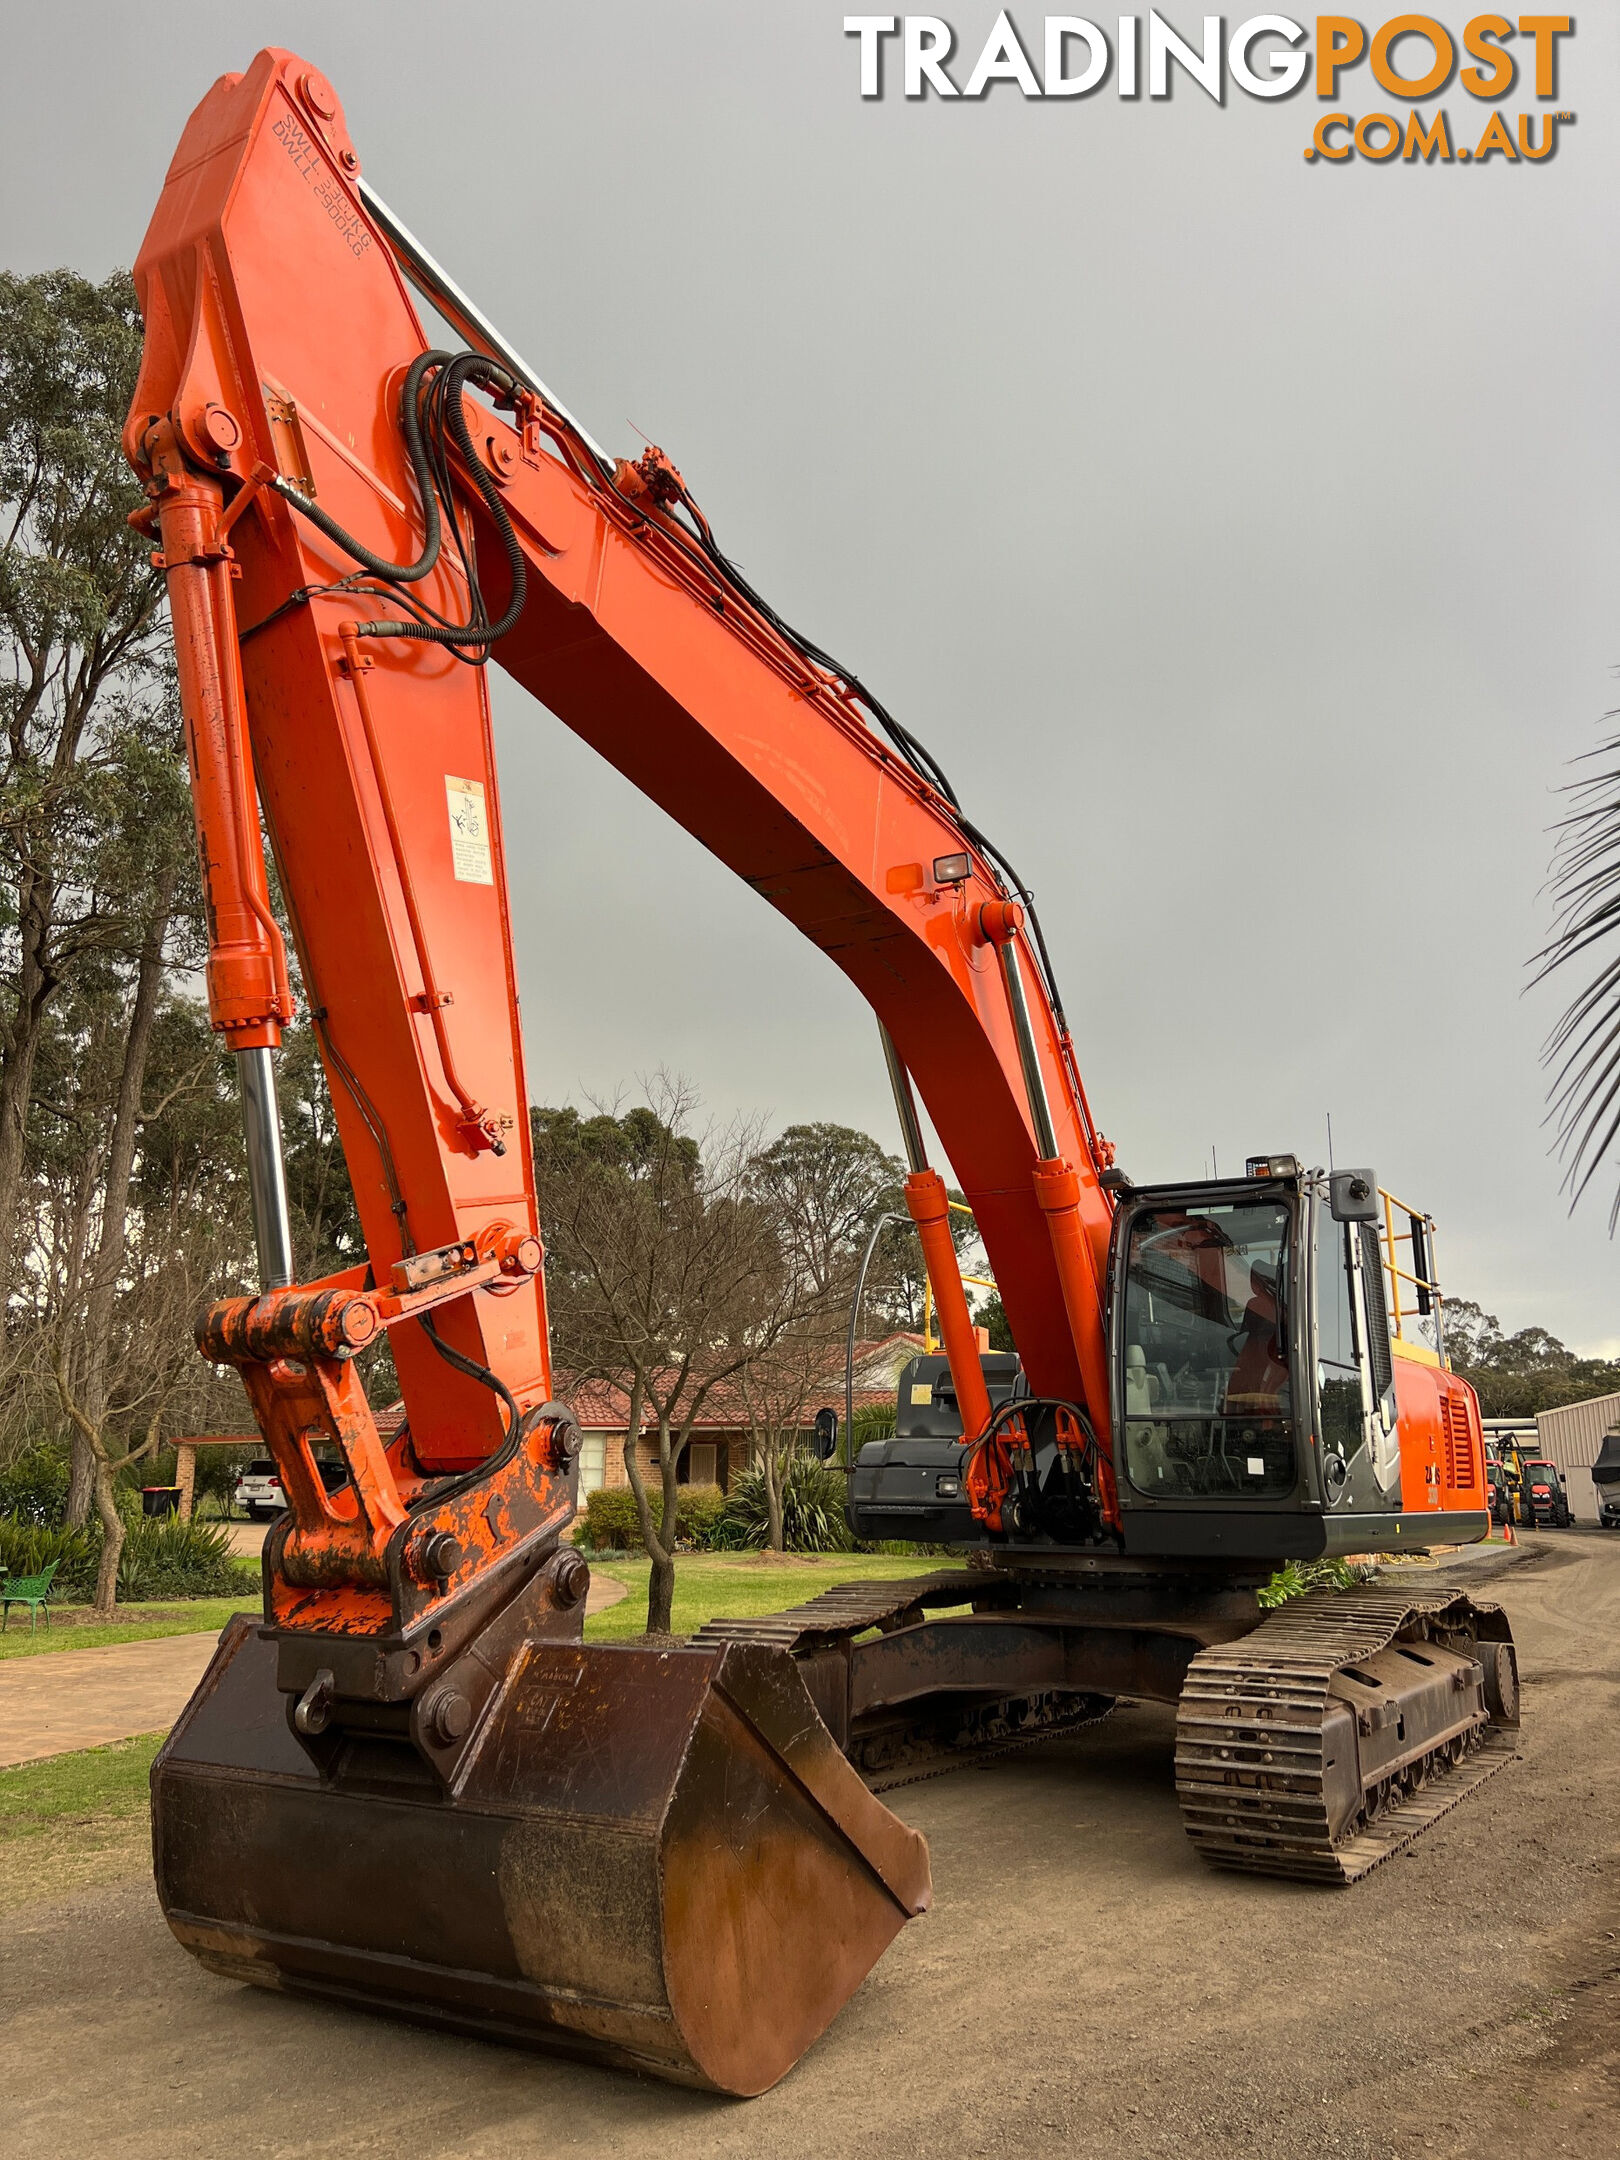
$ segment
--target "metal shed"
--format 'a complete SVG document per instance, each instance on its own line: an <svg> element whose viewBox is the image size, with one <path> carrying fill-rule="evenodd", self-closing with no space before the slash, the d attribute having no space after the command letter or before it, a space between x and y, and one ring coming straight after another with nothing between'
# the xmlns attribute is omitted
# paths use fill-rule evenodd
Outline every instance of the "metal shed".
<svg viewBox="0 0 1620 2160"><path fill-rule="evenodd" d="M1606 1434L1620 1425L1620 1393L1613 1393L1538 1413L1536 1420L1541 1449L1546 1458L1564 1472L1572 1514L1578 1521L1597 1523L1597 1505L1590 1470L1599 1453Z"/></svg>

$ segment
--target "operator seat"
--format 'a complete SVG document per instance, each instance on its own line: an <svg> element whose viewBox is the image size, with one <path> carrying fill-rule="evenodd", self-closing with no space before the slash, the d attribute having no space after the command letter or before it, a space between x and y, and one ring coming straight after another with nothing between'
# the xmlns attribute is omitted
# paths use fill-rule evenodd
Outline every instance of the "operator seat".
<svg viewBox="0 0 1620 2160"><path fill-rule="evenodd" d="M1181 1485L1180 1467L1168 1453L1166 1428L1159 1424L1143 1424L1139 1420L1154 1413L1165 1390L1159 1376L1148 1369L1145 1351L1139 1344L1129 1344L1126 1349L1125 1372L1125 1394L1127 1457L1132 1484L1145 1491Z"/></svg>
<svg viewBox="0 0 1620 2160"><path fill-rule="evenodd" d="M1236 1359L1227 1381L1225 1407L1227 1415L1279 1415L1287 1409L1289 1375L1286 1344L1282 1338L1281 1305L1274 1276L1258 1263L1250 1271L1251 1296L1240 1328Z"/></svg>

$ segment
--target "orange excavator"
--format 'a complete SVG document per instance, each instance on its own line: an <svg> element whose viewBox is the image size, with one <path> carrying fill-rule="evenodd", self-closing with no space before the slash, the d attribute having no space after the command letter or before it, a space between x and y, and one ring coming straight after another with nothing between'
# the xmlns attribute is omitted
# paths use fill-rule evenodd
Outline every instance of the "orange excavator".
<svg viewBox="0 0 1620 2160"><path fill-rule="evenodd" d="M202 1314L200 1351L239 1370L289 1503L265 1541L263 1620L234 1622L153 1770L156 1881L171 1929L211 1970L748 2095L786 2072L930 1893L926 1845L875 1796L893 1778L1084 1721L1123 1693L1177 1704L1176 1782L1193 1844L1212 1863L1342 1884L1402 1845L1511 1753L1518 1706L1512 1643L1501 1612L1444 1586L1313 1593L1267 1613L1262 1588L1286 1559L1460 1543L1488 1532L1478 1404L1435 1345L1391 1337L1375 1178L1256 1156L1240 1178L1134 1188L1097 1131L1030 895L913 734L748 585L666 456L609 457L366 184L332 85L295 55L271 49L213 86L187 125L136 267L147 346L125 441L169 594L209 922L208 1003L239 1068L261 1288ZM963 1545L972 1564L901 1583L851 1585L767 1620L712 1622L685 1646L581 1646L587 1563L563 1538L576 1507L579 1430L553 1384L507 891L508 852L545 844L532 811L507 824L496 788L486 663L494 660L824 950L879 1017L945 1353L908 1375L896 1435L862 1450L850 1486L857 1529ZM261 835L272 847L363 1226L368 1262L316 1283L294 1280L273 1061L293 1004ZM976 1216L1018 1350L980 1355L914 1085ZM408 1416L384 1444L357 1363L387 1331ZM332 1491L316 1449L349 1472Z"/></svg>

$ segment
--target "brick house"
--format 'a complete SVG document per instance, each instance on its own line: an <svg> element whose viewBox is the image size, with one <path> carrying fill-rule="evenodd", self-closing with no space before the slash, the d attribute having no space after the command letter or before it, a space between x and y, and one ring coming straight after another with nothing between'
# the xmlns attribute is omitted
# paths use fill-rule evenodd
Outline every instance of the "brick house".
<svg viewBox="0 0 1620 2160"><path fill-rule="evenodd" d="M574 1380L566 1373L555 1375L556 1395L572 1408L581 1428L580 1498L600 1487L624 1487L628 1482L623 1453L629 1406L628 1393L611 1381ZM680 1483L728 1485L731 1478L753 1460L753 1436L740 1389L722 1384L710 1392L679 1466ZM925 1348L921 1334L899 1331L880 1340L857 1344L854 1373L856 1411L870 1404L893 1404L900 1369ZM843 1357L830 1359L826 1382L806 1406L806 1433L818 1408L833 1407L842 1421L844 1406ZM657 1477L658 1445L656 1426L643 1434L642 1457L648 1479Z"/></svg>
<svg viewBox="0 0 1620 2160"><path fill-rule="evenodd" d="M629 1405L626 1392L606 1381L576 1381L561 1371L554 1376L557 1397L571 1406L581 1427L580 1500L600 1486L623 1487L629 1484L622 1453ZM753 1437L739 1388L717 1387L709 1396L678 1468L680 1483L728 1485L731 1477L753 1459ZM854 1403L857 1412L871 1404L893 1405L902 1367L926 1348L922 1334L903 1331L855 1346ZM226 1446L263 1452L265 1444L257 1432L223 1436L181 1437L176 1443L181 1517L190 1519L196 1447ZM844 1362L841 1354L831 1359L826 1382L806 1406L806 1436L817 1409L826 1406L844 1414ZM404 1403L399 1400L374 1412L383 1443L392 1442L405 1422ZM643 1461L649 1481L658 1475L657 1426L643 1438Z"/></svg>

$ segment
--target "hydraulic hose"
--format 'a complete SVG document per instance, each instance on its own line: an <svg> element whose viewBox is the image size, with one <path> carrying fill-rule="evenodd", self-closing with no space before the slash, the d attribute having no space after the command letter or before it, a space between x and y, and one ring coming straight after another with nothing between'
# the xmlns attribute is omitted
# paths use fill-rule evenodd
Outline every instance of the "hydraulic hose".
<svg viewBox="0 0 1620 2160"><path fill-rule="evenodd" d="M427 577L440 561L444 524L449 525L467 580L472 614L466 624L454 624L424 607L424 615L363 621L358 626L361 635L485 648L479 658L522 617L528 579L522 550L498 489L477 454L466 419L461 392L470 381L505 395L516 391L516 380L507 370L478 353L431 350L418 355L408 370L402 394L401 425L422 508L424 535L422 552L414 563L397 565L368 548L316 503L279 475L272 482L275 490L369 574L391 588L414 584ZM469 547L456 514L446 437L454 443L496 526L511 576L508 608L497 622L490 621Z"/></svg>
<svg viewBox="0 0 1620 2160"><path fill-rule="evenodd" d="M409 368L402 393L401 425L425 520L423 551L414 564L400 565L380 557L340 526L328 513L283 477L275 475L270 484L304 516L369 573L391 584L414 583L428 576L436 565L441 547L441 518L427 449L423 436L419 406L422 380L430 368L444 364L450 356L432 350L419 355Z"/></svg>
<svg viewBox="0 0 1620 2160"><path fill-rule="evenodd" d="M397 637L441 644L490 646L518 624L526 602L527 576L522 549L496 484L477 453L468 427L460 390L469 380L509 394L518 388L513 376L480 354L467 352L445 361L428 392L438 444L437 480L451 529L466 570L473 613L468 625L426 622L416 619L375 621L361 625L364 635ZM501 540L512 580L508 608L498 621L490 624L478 580L455 514L452 479L443 450L445 432L449 432L488 509Z"/></svg>

